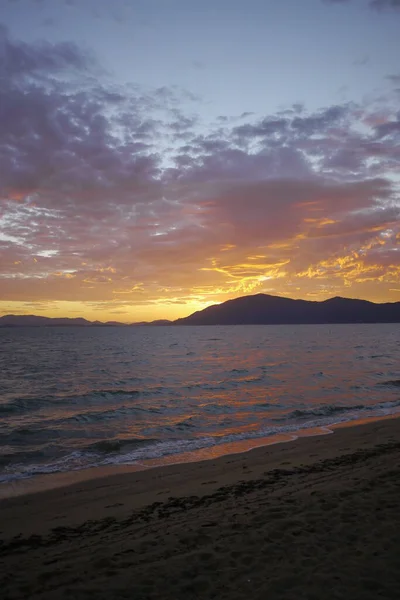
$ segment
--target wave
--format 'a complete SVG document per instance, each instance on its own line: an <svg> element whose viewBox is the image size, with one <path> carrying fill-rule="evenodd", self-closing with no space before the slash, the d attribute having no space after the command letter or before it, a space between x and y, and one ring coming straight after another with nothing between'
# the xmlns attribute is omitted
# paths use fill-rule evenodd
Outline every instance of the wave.
<svg viewBox="0 0 400 600"><path fill-rule="evenodd" d="M148 447L153 445L160 441L159 439L129 438L117 438L103 439L90 443L77 449L58 446L54 443L42 443L42 445L34 449L25 449L21 448L14 451L3 452L0 456L0 466L6 468L12 465L17 469L24 471L29 470L30 466L29 463L36 463L35 469L39 469L40 465L45 469L51 465L55 466L61 463L68 462L68 456L76 457L79 456L82 467L89 466L93 461L97 463L98 459L104 455L131 452L143 447Z"/></svg>
<svg viewBox="0 0 400 600"><path fill-rule="evenodd" d="M132 438L114 438L112 439L107 439L96 442L87 446L84 450L98 452L104 454L112 454L119 453L128 449L134 450L133 449L152 445L157 443L160 440L154 439Z"/></svg>
<svg viewBox="0 0 400 600"><path fill-rule="evenodd" d="M161 412L158 408L145 408L141 406L126 406L121 406L102 411L89 411L78 413L56 422L64 425L69 422L88 423L95 423L118 419L136 414L142 412L152 414L157 414Z"/></svg>
<svg viewBox="0 0 400 600"><path fill-rule="evenodd" d="M81 432L73 429L64 429L53 427L51 428L39 427L32 425L27 427L19 428L0 433L0 447L9 446L27 447L30 446L41 446L47 443L51 443L63 439L69 440L74 438L81 437Z"/></svg>
<svg viewBox="0 0 400 600"><path fill-rule="evenodd" d="M396 379L398 380L390 380L383 382L378 383L377 385L381 386L390 387L400 387L400 379Z"/></svg>
<svg viewBox="0 0 400 600"><path fill-rule="evenodd" d="M284 421L294 419L302 419L310 417L329 417L343 413L351 413L383 411L389 411L400 406L400 398L399 400L389 401L367 405L363 404L346 406L340 405L324 405L311 409L297 409L289 413L278 419L274 419L274 421Z"/></svg>
<svg viewBox="0 0 400 600"><path fill-rule="evenodd" d="M201 404L201 410L207 413L210 413L215 415L224 414L232 414L238 412L238 408L235 406L225 404L211 403Z"/></svg>
<svg viewBox="0 0 400 600"><path fill-rule="evenodd" d="M397 400L389 401L382 402L375 406L378 408L384 410L390 410L394 408L396 408L400 406L400 399ZM376 408L372 406L371 408Z"/></svg>
<svg viewBox="0 0 400 600"><path fill-rule="evenodd" d="M236 380L237 382L242 384L251 383L257 383L265 381L265 376L263 375L259 376L253 376L248 378Z"/></svg>
<svg viewBox="0 0 400 600"><path fill-rule="evenodd" d="M49 460L49 453L44 449L39 449L35 450L21 450L13 452L3 452L0 456L0 467L6 467L14 463L17 467L25 463L34 461L38 462L46 460Z"/></svg>
<svg viewBox="0 0 400 600"><path fill-rule="evenodd" d="M378 416L397 413L400 406L400 400L379 403L375 405L354 405L349 407L333 405L321 406L312 410L298 409L290 413L274 425L271 424L256 431L248 431L232 433L225 435L212 435L187 439L134 438L128 439L113 438L92 443L82 449L44 463L40 459L46 453L38 453L29 457L40 461L35 464L14 464L0 475L0 482L7 482L40 474L70 471L93 467L109 465L136 464L142 465L144 461L193 452L239 441L270 437L283 434L292 435L295 440L297 431L318 428L326 433L330 426L336 423L356 420L362 416Z"/></svg>
<svg viewBox="0 0 400 600"><path fill-rule="evenodd" d="M88 406L109 401L110 399L121 398L129 399L154 395L158 395L164 392L165 388L160 386L146 390L128 389L106 389L94 390L89 392L72 394L64 394L19 398L0 404L0 415L8 416L6 415L22 414L28 412L34 412L44 408L85 404Z"/></svg>
<svg viewBox="0 0 400 600"><path fill-rule="evenodd" d="M47 463L28 464L28 465L22 463L13 465L13 469L6 467L6 470L0 474L0 483L6 483L35 476L35 475L74 471L84 469L92 466L96 466L100 463L90 463L87 458L86 454L79 451L76 451Z"/></svg>
<svg viewBox="0 0 400 600"><path fill-rule="evenodd" d="M263 382L266 383L266 378L264 374L260 376L255 375L246 377L249 373L245 370L242 372L235 370L235 375L244 375L244 377L235 377L235 378L218 381L214 383L201 383L197 382L188 384L184 386L187 390L193 390L198 389L208 391L227 391L232 389L236 389L246 384L250 384L259 383Z"/></svg>
<svg viewBox="0 0 400 600"><path fill-rule="evenodd" d="M194 383L186 385L185 388L189 390L198 389L202 390L215 391L226 391L227 387L227 385L223 382L215 384L201 383ZM231 383L232 387L237 386L237 382L232 381Z"/></svg>
<svg viewBox="0 0 400 600"><path fill-rule="evenodd" d="M258 403L249 408L251 408L255 407L256 408L267 409L271 409L282 408L282 405L281 405L277 403L268 402L264 402L262 403Z"/></svg>
<svg viewBox="0 0 400 600"><path fill-rule="evenodd" d="M311 417L320 417L329 416L344 412L362 410L366 408L366 405L358 405L345 406L335 405L325 405L310 409L297 409L291 412L284 416L281 420L304 418Z"/></svg>

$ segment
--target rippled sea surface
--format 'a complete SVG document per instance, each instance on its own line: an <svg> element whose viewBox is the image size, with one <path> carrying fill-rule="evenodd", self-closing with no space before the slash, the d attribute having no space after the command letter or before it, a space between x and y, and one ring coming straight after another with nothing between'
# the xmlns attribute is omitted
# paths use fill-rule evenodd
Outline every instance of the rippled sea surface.
<svg viewBox="0 0 400 600"><path fill-rule="evenodd" d="M0 329L0 483L51 472L68 471L100 465L141 463L149 459L171 456L240 440L258 438L351 420L400 412L400 325L357 325L191 327L31 328Z"/></svg>

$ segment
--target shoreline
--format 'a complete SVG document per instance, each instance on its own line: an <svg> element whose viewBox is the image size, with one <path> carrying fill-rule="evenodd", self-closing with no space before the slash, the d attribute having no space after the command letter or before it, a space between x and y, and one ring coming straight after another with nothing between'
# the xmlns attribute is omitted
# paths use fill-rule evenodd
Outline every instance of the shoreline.
<svg viewBox="0 0 400 600"><path fill-rule="evenodd" d="M62 498L80 494L90 503L97 500L106 491L114 496L129 490L130 501L136 506L142 506L151 500L154 494L164 497L163 489L158 489L159 483L172 480L176 490L167 489L168 494L173 492L183 494L194 485L209 471L216 479L207 484L216 489L222 482L234 480L237 474L231 465L236 464L251 464L252 468L274 469L289 464L294 465L307 464L330 457L335 456L344 438L349 445L345 450L351 450L358 437L366 438L362 445L372 442L382 426L400 433L400 416L389 415L370 419L344 422L329 426L323 433L311 429L300 431L300 435L285 439L257 438L268 442L253 446L247 443L256 440L243 440L248 447L239 449L235 452L223 453L202 459L198 457L198 451L190 453L192 460L176 460L169 463L157 464L159 459L151 459L149 465L114 465L46 475L21 481L12 494L0 497L0 516L4 513L4 509L39 505L42 499L46 504L47 499L58 504ZM134 483L137 490L131 488ZM0 518L0 532L2 522Z"/></svg>
<svg viewBox="0 0 400 600"><path fill-rule="evenodd" d="M339 598L396 599L400 588L400 515L398 508L400 485L400 418L389 417L355 426L337 426L333 435L303 437L292 442L275 444L199 462L177 464L83 481L51 490L0 500L0 585L4 599L37 599L138 598L142 600L224 599L299 598L333 600Z"/></svg>
<svg viewBox="0 0 400 600"><path fill-rule="evenodd" d="M376 416L305 428L264 437L249 438L185 452L168 455L158 458L149 459L131 464L127 463L104 465L73 470L48 473L19 479L9 482L0 483L0 502L6 499L47 492L110 477L128 475L132 473L139 473L154 469L168 468L174 465L183 465L209 461L233 455L244 454L261 448L283 444L295 443L304 438L317 437L334 434L336 430L347 427L351 428L390 419L400 419L400 412L383 416Z"/></svg>

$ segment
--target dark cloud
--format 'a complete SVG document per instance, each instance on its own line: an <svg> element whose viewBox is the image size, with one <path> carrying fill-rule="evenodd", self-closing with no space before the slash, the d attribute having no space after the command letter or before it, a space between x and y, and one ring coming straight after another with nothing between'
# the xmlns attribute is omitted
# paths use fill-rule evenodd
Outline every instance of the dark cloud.
<svg viewBox="0 0 400 600"><path fill-rule="evenodd" d="M150 111L164 107L166 99L172 105L176 104L174 93L166 88L162 88L147 96L141 93L126 94L101 84L92 77L97 66L73 44L61 43L52 45L39 43L30 45L12 40L4 28L1 32L6 66L3 81L0 127L0 192L7 197L40 195L50 206L71 206L80 200L78 192L82 192L86 203L98 201L100 196L107 197L113 202L113 189L118 186L121 199L133 203L142 201L152 183L157 184L159 158L152 142L160 122L149 116ZM187 127L189 122L182 120L182 127ZM71 69L75 72L71 79Z"/></svg>
<svg viewBox="0 0 400 600"><path fill-rule="evenodd" d="M378 9L378 10L387 8L400 9L400 0L371 0L369 5L373 8Z"/></svg>
<svg viewBox="0 0 400 600"><path fill-rule="evenodd" d="M242 143L259 138L277 137L311 136L316 133L321 134L331 127L341 122L348 113L348 107L344 106L333 106L312 115L299 116L293 112L287 113L287 118L273 118L269 117L252 124L245 124L238 126L233 129L233 134L238 137Z"/></svg>
<svg viewBox="0 0 400 600"><path fill-rule="evenodd" d="M29 44L19 41L11 40L5 27L0 24L0 49L2 60L3 77L7 80L11 80L25 76L39 76L43 74L52 74L69 69L84 70L89 70L95 66L94 58L88 54L81 51L75 44L68 42L64 42L53 44L42 41L33 44Z"/></svg>
<svg viewBox="0 0 400 600"><path fill-rule="evenodd" d="M201 61L197 60L193 60L191 64L192 67L197 70L204 70L206 67L205 63Z"/></svg>
<svg viewBox="0 0 400 600"><path fill-rule="evenodd" d="M44 92L42 88L31 84L22 89L10 88L3 98L1 109L3 118L0 127L0 179L3 190L25 190L29 193L51 192L55 194L68 194L75 190L99 189L105 192L117 184L122 185L138 183L142 176L146 178L156 171L157 158L143 155L137 150L144 147L137 144L152 127L136 118L137 136L131 136L131 142L122 144L112 131L103 110L114 107L110 101L106 104L81 92L66 95L60 94L58 86L53 90Z"/></svg>
<svg viewBox="0 0 400 600"><path fill-rule="evenodd" d="M376 126L375 131L376 129L376 135L378 139L387 137L388 136L399 136L400 132L400 120L399 118L395 121L389 121Z"/></svg>
<svg viewBox="0 0 400 600"><path fill-rule="evenodd" d="M42 20L42 26L47 27L52 27L56 26L56 22L57 23L55 19L51 17L48 17Z"/></svg>
<svg viewBox="0 0 400 600"><path fill-rule="evenodd" d="M332 106L312 116L300 117L295 117L291 124L293 129L298 131L302 134L309 136L315 133L321 133L330 127L338 123L342 119L344 118L348 111L347 106Z"/></svg>
<svg viewBox="0 0 400 600"><path fill-rule="evenodd" d="M221 141L204 141L202 145L206 151L197 156L192 168L187 177L199 183L208 182L247 180L258 180L285 177L289 179L303 177L312 177L312 172L310 166L301 152L292 147L283 145L275 148L265 148L253 153L250 153L239 148L233 148Z"/></svg>
<svg viewBox="0 0 400 600"><path fill-rule="evenodd" d="M394 75L389 75L388 74L387 79L393 83L393 84L398 85L400 84L400 74L396 74Z"/></svg>
<svg viewBox="0 0 400 600"><path fill-rule="evenodd" d="M368 0L368 4L370 8L378 10L391 9L400 9L400 0ZM353 0L323 0L323 2L333 4L344 4L349 3Z"/></svg>
<svg viewBox="0 0 400 600"><path fill-rule="evenodd" d="M331 156L327 156L324 162L324 166L326 169L341 170L348 172L359 173L363 168L363 164L365 160L365 156L362 149L358 148L341 148L333 152Z"/></svg>
<svg viewBox="0 0 400 600"><path fill-rule="evenodd" d="M285 119L265 119L255 124L246 124L236 127L233 132L236 135L240 138L246 138L244 139L259 137L278 135L284 133L288 126L288 121Z"/></svg>
<svg viewBox="0 0 400 600"><path fill-rule="evenodd" d="M370 59L369 55L364 55L354 60L353 64L356 66L363 66L367 65L370 61Z"/></svg>
<svg viewBox="0 0 400 600"><path fill-rule="evenodd" d="M198 120L197 117L193 116L190 117L185 115L180 111L175 108L172 112L175 118L175 120L167 125L172 131L178 135L189 130L193 128Z"/></svg>

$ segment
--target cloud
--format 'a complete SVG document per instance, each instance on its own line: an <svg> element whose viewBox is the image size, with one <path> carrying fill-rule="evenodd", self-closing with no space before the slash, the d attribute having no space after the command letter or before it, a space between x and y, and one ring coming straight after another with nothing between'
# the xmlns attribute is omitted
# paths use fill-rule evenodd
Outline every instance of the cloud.
<svg viewBox="0 0 400 600"><path fill-rule="evenodd" d="M392 9L400 9L400 0L368 0L368 4L370 8L377 10ZM353 0L322 0L326 3L335 4L344 4L349 3Z"/></svg>
<svg viewBox="0 0 400 600"><path fill-rule="evenodd" d="M57 22L54 18L50 17L45 17L47 18L43 19L42 23L41 23L43 27L55 27L57 24Z"/></svg>
<svg viewBox="0 0 400 600"><path fill-rule="evenodd" d="M68 42L63 42L52 44L48 42L41 41L33 44L27 44L23 42L11 40L6 27L0 24L0 45L3 62L3 75L6 81L14 80L23 76L39 76L44 73L51 74L67 69L86 70L94 67L95 59L88 54L81 51L75 44Z"/></svg>
<svg viewBox="0 0 400 600"><path fill-rule="evenodd" d="M370 2L370 6L375 9L381 10L382 9L390 8L395 9L400 9L400 0L371 0Z"/></svg>
<svg viewBox="0 0 400 600"><path fill-rule="evenodd" d="M393 83L393 84L398 85L400 84L400 74L392 74L394 75L389 75L388 74L387 79Z"/></svg>
<svg viewBox="0 0 400 600"><path fill-rule="evenodd" d="M191 94L170 86L147 91L137 86L117 87L90 55L71 44L23 44L2 30L2 47L6 49L7 66L2 97L0 127L0 225L1 285L3 301L86 302L110 310L128 310L132 306L186 303L198 307L211 301L271 288L282 293L316 294L346 286L365 286L375 273L383 285L393 285L397 265L396 235L400 234L396 174L400 165L399 114L385 102L368 105L338 104L310 112L300 106L258 117L251 112L206 123L183 108Z"/></svg>
<svg viewBox="0 0 400 600"><path fill-rule="evenodd" d="M353 61L353 64L356 66L364 66L370 63L370 56L366 54L362 56L361 56Z"/></svg>
<svg viewBox="0 0 400 600"><path fill-rule="evenodd" d="M375 129L376 133L376 137L379 139L394 136L398 137L398 134L400 134L400 117L395 121L390 121L377 125Z"/></svg>
<svg viewBox="0 0 400 600"><path fill-rule="evenodd" d="M344 106L332 106L311 115L300 116L291 114L291 118L265 118L253 124L245 124L235 127L233 132L237 137L243 141L257 137L264 137L283 136L288 133L291 136L309 136L318 133L322 133L335 124L340 123L344 118L349 110Z"/></svg>
<svg viewBox="0 0 400 600"><path fill-rule="evenodd" d="M204 62L199 60L192 60L191 65L194 69L198 70L202 70L206 68L206 66Z"/></svg>
<svg viewBox="0 0 400 600"><path fill-rule="evenodd" d="M7 199L19 196L47 198L46 205L53 208L73 206L78 196L87 204L98 201L99 196L111 198L117 185L121 199L140 201L147 193L148 184L157 180L159 160L151 141L157 134L158 121L148 116L150 112L163 106L167 91L157 90L149 97L139 93L128 95L99 83L92 77L98 73L95 62L75 46L69 43L28 45L12 40L3 28L2 40L6 58L6 67L2 94L0 136L0 191ZM173 95L170 91L169 99L172 103Z"/></svg>

